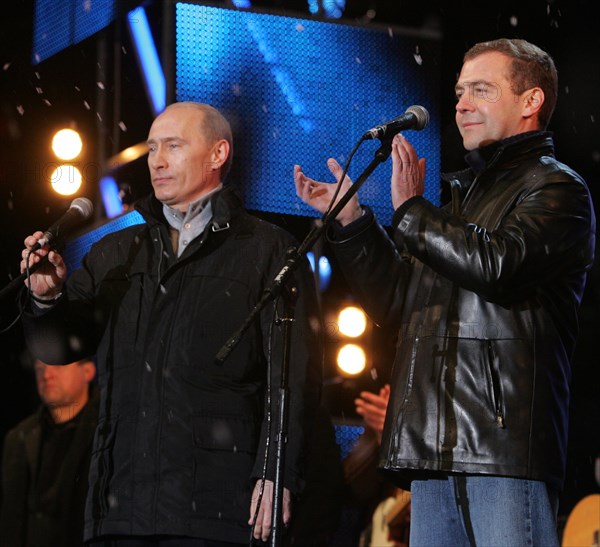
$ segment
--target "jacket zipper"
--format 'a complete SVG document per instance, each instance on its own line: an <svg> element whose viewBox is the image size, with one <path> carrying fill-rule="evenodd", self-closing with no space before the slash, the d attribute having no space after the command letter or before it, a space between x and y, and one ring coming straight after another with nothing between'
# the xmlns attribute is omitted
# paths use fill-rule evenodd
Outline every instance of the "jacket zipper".
<svg viewBox="0 0 600 547"><path fill-rule="evenodd" d="M488 366L491 382L495 418L497 425L501 428L505 428L505 419L503 411L502 398L499 378L494 369L495 355L491 339L487 341L489 361Z"/></svg>
<svg viewBox="0 0 600 547"><path fill-rule="evenodd" d="M461 185L459 180L455 178L450 180L451 195L452 205L452 214L460 218L460 189Z"/></svg>

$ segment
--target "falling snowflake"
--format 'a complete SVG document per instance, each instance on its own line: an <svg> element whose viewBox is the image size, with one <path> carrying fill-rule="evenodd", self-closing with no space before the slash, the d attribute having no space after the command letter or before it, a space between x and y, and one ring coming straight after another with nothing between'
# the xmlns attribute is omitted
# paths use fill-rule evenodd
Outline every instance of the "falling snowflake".
<svg viewBox="0 0 600 547"><path fill-rule="evenodd" d="M98 89L99 88L103 90L105 89L105 86L103 82L97 82Z"/></svg>
<svg viewBox="0 0 600 547"><path fill-rule="evenodd" d="M518 24L518 18L514 15L510 17L510 24L512 27L516 27Z"/></svg>
<svg viewBox="0 0 600 547"><path fill-rule="evenodd" d="M17 112L21 115L23 115L25 111L23 106L21 105L17 105L16 110L17 108Z"/></svg>
<svg viewBox="0 0 600 547"><path fill-rule="evenodd" d="M107 498L109 506L110 507L117 507L118 505L118 501L117 497L113 494L109 494Z"/></svg>
<svg viewBox="0 0 600 547"><path fill-rule="evenodd" d="M126 132L127 130L126 124L122 121L120 121L118 125L121 130L121 131Z"/></svg>
<svg viewBox="0 0 600 547"><path fill-rule="evenodd" d="M3 71L9 70L8 69L11 65L11 63L10 62L6 62L3 66Z"/></svg>
<svg viewBox="0 0 600 547"><path fill-rule="evenodd" d="M414 54L413 55L414 58L416 63L420 66L421 66L423 61L421 56L419 50L418 46L417 46Z"/></svg>

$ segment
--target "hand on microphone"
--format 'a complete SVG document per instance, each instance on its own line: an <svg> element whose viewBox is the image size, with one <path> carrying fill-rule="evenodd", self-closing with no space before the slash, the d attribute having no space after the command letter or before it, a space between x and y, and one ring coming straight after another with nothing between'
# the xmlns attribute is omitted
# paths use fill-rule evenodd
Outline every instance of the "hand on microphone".
<svg viewBox="0 0 600 547"><path fill-rule="evenodd" d="M26 284L37 299L50 301L55 298L61 293L67 277L67 268L61 255L47 247L40 248L33 252L32 250L44 236L44 232L38 231L32 235L27 237L24 242L26 248L22 252L22 260L20 264L21 273L25 273L28 265L31 269L33 265L38 263L47 256L48 258L47 262L33 273L25 281Z"/></svg>
<svg viewBox="0 0 600 547"><path fill-rule="evenodd" d="M425 171L426 167L424 158L419 159L413 147L402 134L396 134L392 141L392 168L391 187L392 203L395 210L406 201L412 197L424 194L424 189Z"/></svg>
<svg viewBox="0 0 600 547"><path fill-rule="evenodd" d="M322 213L325 213L329 206L338 185L334 183L326 183L317 181L306 176L299 165L294 165L294 176L297 195L307 204ZM362 216L362 210L359 204L357 196L355 194L338 215L336 218L343 226ZM326 162L331 172L339 183L343 170L335 159L331 158ZM337 199L341 198L353 182L346 176L342 183L342 187Z"/></svg>

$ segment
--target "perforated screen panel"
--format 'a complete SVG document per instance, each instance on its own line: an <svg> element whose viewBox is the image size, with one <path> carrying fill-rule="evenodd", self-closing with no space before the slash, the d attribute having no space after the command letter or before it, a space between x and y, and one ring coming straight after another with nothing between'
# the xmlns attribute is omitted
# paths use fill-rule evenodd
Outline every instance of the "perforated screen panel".
<svg viewBox="0 0 600 547"><path fill-rule="evenodd" d="M336 441L340 448L341 458L345 459L356 444L360 436L365 430L365 426L344 424L336 424L334 426Z"/></svg>
<svg viewBox="0 0 600 547"><path fill-rule="evenodd" d="M208 102L221 110L231 122L234 132L234 165L229 180L242 188L248 209L311 216L317 214L296 197L293 181L293 165L298 162L309 176L322 180L333 180L326 166L327 157L335 157L342 165L360 136L370 128L401 114L412 104L421 104L429 110L431 120L426 130L406 132L419 155L427 157L426 197L434 203L439 203L440 130L438 125L439 69L439 44L436 40L401 35L392 29L371 28L179 2L176 6L176 100ZM389 224L392 213L389 184L392 163L389 159L373 173L360 192L362 202L371 205L382 223ZM380 141L365 142L353 160L350 174L355 180L372 159Z"/></svg>
<svg viewBox="0 0 600 547"><path fill-rule="evenodd" d="M108 25L113 19L115 15L115 0L60 0L36 0L34 10L33 43L32 62L36 64L46 59L67 47L84 40Z"/></svg>

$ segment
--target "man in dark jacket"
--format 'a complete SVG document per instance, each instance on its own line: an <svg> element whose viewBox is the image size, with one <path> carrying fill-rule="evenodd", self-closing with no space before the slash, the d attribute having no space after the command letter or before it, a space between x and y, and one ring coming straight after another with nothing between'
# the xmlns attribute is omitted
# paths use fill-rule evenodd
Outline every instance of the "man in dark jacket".
<svg viewBox="0 0 600 547"><path fill-rule="evenodd" d="M412 496L411 545L557 545L556 522L557 494L564 480L569 399L570 359L577 333L577 311L594 254L595 220L588 189L577 173L555 160L551 135L544 131L556 104L557 78L554 63L546 53L526 41L502 39L477 45L467 52L456 87L456 119L467 153L468 170L445 176L452 186L452 205L439 209L422 197L425 165L402 134L394 137L391 146L393 165L391 188L394 210L392 240L355 198L340 214L331 236L336 253L358 298L377 322L398 327L399 337L379 465L401 485L411 484ZM297 194L305 201L323 212L336 186L311 180L295 167ZM340 166L330 159L331 172L340 180Z"/></svg>
<svg viewBox="0 0 600 547"><path fill-rule="evenodd" d="M95 244L66 284L65 264L58 253L48 252L49 265L33 274L28 282L34 302L24 322L33 350L58 364L78 348L97 347L99 382L101 390L100 416L90 469L90 488L87 500L85 538L105 545L171 544L205 546L248 543L263 474L267 479L253 535L264 540L270 535L277 417L276 404L282 356L281 316L282 298L269 303L222 364L214 360L220 348L240 326L284 264L292 239L287 233L246 213L235 191L221 185L233 158L231 130L225 118L211 106L195 103L177 103L168 107L154 122L148 136L148 161L154 193L136 206L146 223L111 234ZM292 279L298 293L290 347L289 380L289 426L284 473L283 520L290 519L290 494L302 490L302 464L305 431L318 401L321 374L320 329L313 278L306 260ZM47 250L28 256L41 231L27 238L24 259L36 263Z"/></svg>
<svg viewBox="0 0 600 547"><path fill-rule="evenodd" d="M87 490L87 479L93 439L98 417L98 389L89 385L95 375L95 364L89 358L63 366L53 366L36 359L35 366L37 388L42 404L37 412L24 420L7 433L4 442L2 462L2 500L0 512L0 545L15 547L81 547L83 543L84 509Z"/></svg>

